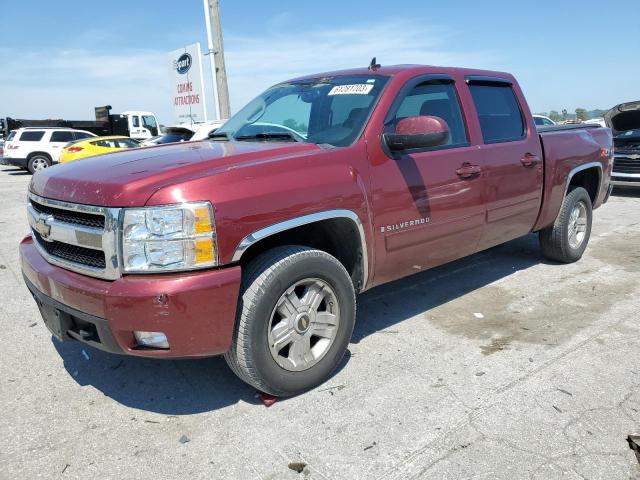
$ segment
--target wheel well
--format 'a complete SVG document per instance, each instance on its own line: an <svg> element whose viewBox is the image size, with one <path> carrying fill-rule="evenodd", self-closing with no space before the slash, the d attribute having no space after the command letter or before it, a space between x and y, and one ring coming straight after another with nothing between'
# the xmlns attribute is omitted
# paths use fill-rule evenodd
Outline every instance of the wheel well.
<svg viewBox="0 0 640 480"><path fill-rule="evenodd" d="M37 151L35 152L30 152L32 153L28 154L27 159L29 160L36 155L40 155L44 156L50 160L52 160L51 156L47 153L45 152L41 152Z"/></svg>
<svg viewBox="0 0 640 480"><path fill-rule="evenodd" d="M571 178L568 190L571 190L577 187L582 187L587 191L591 199L592 204L595 203L600 182L600 171L596 168L589 168L578 172Z"/></svg>
<svg viewBox="0 0 640 480"><path fill-rule="evenodd" d="M290 245L300 245L321 250L335 257L345 268L350 275L356 291L361 290L364 276L363 267L363 248L357 226L352 220L345 218L334 218L304 225L271 235L252 245L244 252L240 260L241 266L245 265L262 253L277 246Z"/></svg>

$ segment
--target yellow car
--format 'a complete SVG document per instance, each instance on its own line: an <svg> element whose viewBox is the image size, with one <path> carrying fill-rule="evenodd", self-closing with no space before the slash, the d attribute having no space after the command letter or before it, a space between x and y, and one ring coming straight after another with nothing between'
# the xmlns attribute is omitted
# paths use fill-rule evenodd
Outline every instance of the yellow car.
<svg viewBox="0 0 640 480"><path fill-rule="evenodd" d="M107 136L103 137L92 137L68 143L62 151L58 162L64 163L101 154L132 148L140 147L139 142L128 137L120 136Z"/></svg>

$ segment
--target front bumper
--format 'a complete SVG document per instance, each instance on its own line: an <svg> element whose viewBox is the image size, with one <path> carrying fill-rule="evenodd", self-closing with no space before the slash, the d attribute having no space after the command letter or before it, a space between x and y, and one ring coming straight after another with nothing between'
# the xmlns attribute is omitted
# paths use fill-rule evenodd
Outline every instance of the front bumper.
<svg viewBox="0 0 640 480"><path fill-rule="evenodd" d="M617 173L613 170L612 175L611 183L615 186L626 187L631 187L640 188L640 174Z"/></svg>
<svg viewBox="0 0 640 480"><path fill-rule="evenodd" d="M4 155L3 160L6 164L11 165L22 168L27 168L28 164L28 159L24 158L18 158L5 156Z"/></svg>
<svg viewBox="0 0 640 480"><path fill-rule="evenodd" d="M239 292L241 272L239 266L195 272L155 275L130 275L111 281L89 277L49 264L36 249L31 236L27 236L20 244L22 271L27 285L40 309L46 325L54 335L62 341L76 340L109 352L157 358L184 358L213 356L225 353L230 347L235 322L236 306ZM140 347L135 340L134 331L164 332L171 348L165 350Z"/></svg>

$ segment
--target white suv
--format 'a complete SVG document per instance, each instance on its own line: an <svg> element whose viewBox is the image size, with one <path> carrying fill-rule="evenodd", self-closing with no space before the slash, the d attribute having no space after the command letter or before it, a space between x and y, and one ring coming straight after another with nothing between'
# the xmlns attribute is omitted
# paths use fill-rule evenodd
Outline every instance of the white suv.
<svg viewBox="0 0 640 480"><path fill-rule="evenodd" d="M91 132L57 127L25 127L10 132L4 147L4 160L6 164L17 166L33 173L57 163L61 152L67 143L77 140L97 136Z"/></svg>

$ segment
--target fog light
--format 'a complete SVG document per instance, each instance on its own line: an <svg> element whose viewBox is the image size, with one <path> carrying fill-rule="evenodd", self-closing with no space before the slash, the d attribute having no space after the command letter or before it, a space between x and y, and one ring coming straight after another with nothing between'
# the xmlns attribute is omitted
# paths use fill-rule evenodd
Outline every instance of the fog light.
<svg viewBox="0 0 640 480"><path fill-rule="evenodd" d="M163 349L169 349L169 345L168 340L165 334L161 332L156 332L134 331L134 335L139 346Z"/></svg>

